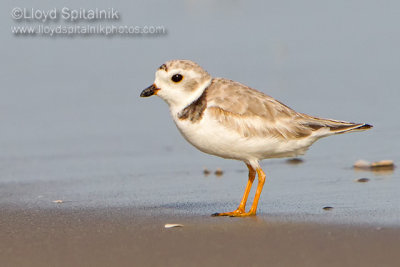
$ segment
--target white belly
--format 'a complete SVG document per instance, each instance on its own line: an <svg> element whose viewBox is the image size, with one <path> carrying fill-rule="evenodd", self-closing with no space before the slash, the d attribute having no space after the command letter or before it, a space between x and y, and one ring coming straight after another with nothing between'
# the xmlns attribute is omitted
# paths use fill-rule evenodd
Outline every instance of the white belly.
<svg viewBox="0 0 400 267"><path fill-rule="evenodd" d="M285 157L289 157L304 154L308 147L317 139L308 139L290 140L282 142L282 139L271 137L262 138L260 137L243 137L233 130L228 129L216 121L209 118L206 111L200 122L193 123L188 120L181 120L174 116L174 120L178 128L186 140L203 152L225 158L235 159L245 161L259 160L268 158Z"/></svg>

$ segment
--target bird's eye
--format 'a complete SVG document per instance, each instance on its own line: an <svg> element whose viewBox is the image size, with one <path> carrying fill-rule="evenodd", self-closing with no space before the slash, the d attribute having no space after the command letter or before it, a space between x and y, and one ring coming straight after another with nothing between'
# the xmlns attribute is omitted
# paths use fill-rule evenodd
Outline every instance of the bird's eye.
<svg viewBox="0 0 400 267"><path fill-rule="evenodd" d="M180 74L176 74L172 76L171 79L172 81L176 83L180 82L183 78L184 77Z"/></svg>

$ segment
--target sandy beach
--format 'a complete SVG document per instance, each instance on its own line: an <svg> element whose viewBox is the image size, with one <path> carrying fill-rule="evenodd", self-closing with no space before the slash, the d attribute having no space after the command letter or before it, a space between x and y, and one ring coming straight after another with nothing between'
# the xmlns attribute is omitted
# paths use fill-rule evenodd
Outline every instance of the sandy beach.
<svg viewBox="0 0 400 267"><path fill-rule="evenodd" d="M207 216L150 216L131 208L111 209L64 210L59 208L44 210L2 209L0 221L0 266L7 266L227 266L394 266L400 266L400 228L366 226L284 222L280 222L278 217L269 219L265 216L250 218L214 218ZM184 227L165 229L165 223L181 223Z"/></svg>

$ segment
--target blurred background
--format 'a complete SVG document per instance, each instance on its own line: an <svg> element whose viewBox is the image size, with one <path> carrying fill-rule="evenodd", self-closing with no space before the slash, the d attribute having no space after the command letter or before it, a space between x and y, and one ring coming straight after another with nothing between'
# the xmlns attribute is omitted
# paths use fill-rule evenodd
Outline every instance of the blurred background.
<svg viewBox="0 0 400 267"><path fill-rule="evenodd" d="M385 159L399 160L400 141L399 107L400 39L400 2L393 1L193 1L12 1L1 2L0 100L0 204L51 207L53 199L64 199L69 206L121 206L162 207L173 212L206 214L236 207L247 180L246 168L243 163L222 159L199 152L181 137L170 116L167 105L158 97L138 98L141 90L153 83L155 70L169 59L189 59L201 64L211 75L236 80L272 96L298 111L312 115L335 119L370 123L376 127L370 131L328 138L317 142L304 158L305 164L291 166L281 159L262 162L269 178L259 209L265 213L297 213L321 214L323 205L342 207L341 214L363 210L368 214L374 210L386 215L390 223L399 221L399 199L397 195L400 183L396 172L380 174L354 172L350 167L358 158L373 161ZM10 29L17 25L56 25L61 22L20 22L12 19L11 12L15 7L42 9L63 8L116 9L122 18L116 21L77 22L82 24L125 25L163 25L166 30L166 34L129 36L15 36ZM203 168L222 168L225 174L220 178L213 175L203 177ZM353 180L366 176L373 180L361 189Z"/></svg>

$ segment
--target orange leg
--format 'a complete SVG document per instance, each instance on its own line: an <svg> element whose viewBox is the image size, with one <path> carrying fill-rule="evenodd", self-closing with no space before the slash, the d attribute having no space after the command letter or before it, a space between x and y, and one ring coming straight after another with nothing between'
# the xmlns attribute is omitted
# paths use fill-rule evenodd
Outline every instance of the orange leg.
<svg viewBox="0 0 400 267"><path fill-rule="evenodd" d="M266 176L264 172L261 168L259 168L257 169L258 179L258 184L256 192L253 203L249 212L249 215L256 215L257 208L259 199L264 185Z"/></svg>
<svg viewBox="0 0 400 267"><path fill-rule="evenodd" d="M239 206L236 210L232 212L218 213L213 214L213 216L226 216L239 217L252 216L256 215L256 212L258 203L263 186L265 182L265 173L261 170L263 169L259 168L255 171L250 165L246 164L249 170L249 177L247 185L242 199ZM256 171L257 171L258 177L258 184L256 194L251 208L249 212L245 212L246 202L254 180Z"/></svg>

